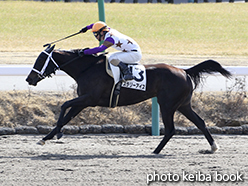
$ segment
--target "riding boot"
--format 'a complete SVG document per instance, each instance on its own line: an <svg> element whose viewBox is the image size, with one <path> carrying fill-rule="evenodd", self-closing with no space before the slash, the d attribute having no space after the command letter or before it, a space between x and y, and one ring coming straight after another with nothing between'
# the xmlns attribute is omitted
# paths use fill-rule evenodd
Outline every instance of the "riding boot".
<svg viewBox="0 0 248 186"><path fill-rule="evenodd" d="M134 75L133 77L131 70L128 68L127 64L126 64L122 62L121 61L118 65L118 66L120 69L124 76L123 78L125 81L132 80L134 79Z"/></svg>

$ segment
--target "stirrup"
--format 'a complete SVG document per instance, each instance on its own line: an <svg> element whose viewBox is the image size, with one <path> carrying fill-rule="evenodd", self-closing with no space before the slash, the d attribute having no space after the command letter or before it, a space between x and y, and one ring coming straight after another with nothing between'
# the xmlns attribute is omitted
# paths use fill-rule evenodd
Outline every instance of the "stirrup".
<svg viewBox="0 0 248 186"><path fill-rule="evenodd" d="M125 81L129 81L134 79L134 76L131 74L125 74L123 77L124 82Z"/></svg>
<svg viewBox="0 0 248 186"><path fill-rule="evenodd" d="M127 64L125 64L122 62L121 61L118 65L118 66L120 69L123 75L122 80L123 81L133 80L134 79L134 75L133 77L132 73Z"/></svg>

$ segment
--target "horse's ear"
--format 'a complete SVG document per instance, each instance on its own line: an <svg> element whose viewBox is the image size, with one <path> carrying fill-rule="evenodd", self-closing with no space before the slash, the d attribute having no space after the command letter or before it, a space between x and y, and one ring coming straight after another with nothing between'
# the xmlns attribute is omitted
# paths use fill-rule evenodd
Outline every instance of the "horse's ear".
<svg viewBox="0 0 248 186"><path fill-rule="evenodd" d="M50 53L54 50L55 46L54 44L51 48L50 46L52 45L50 45L44 50L48 53Z"/></svg>

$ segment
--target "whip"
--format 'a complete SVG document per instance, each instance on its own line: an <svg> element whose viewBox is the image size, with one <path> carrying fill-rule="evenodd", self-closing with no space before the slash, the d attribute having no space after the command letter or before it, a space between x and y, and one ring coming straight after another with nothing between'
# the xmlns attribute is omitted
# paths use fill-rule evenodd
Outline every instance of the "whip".
<svg viewBox="0 0 248 186"><path fill-rule="evenodd" d="M57 42L67 39L76 35L80 34L81 32L80 31L78 32L73 34L58 40L54 41L50 43L48 43L42 46L44 47L48 46Z"/></svg>

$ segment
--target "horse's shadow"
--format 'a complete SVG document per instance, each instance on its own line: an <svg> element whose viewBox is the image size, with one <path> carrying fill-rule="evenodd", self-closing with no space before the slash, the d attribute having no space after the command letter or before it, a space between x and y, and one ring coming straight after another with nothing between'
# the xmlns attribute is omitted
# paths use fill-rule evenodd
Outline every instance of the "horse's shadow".
<svg viewBox="0 0 248 186"><path fill-rule="evenodd" d="M37 155L39 156L28 157L32 160L69 160L81 160L98 159L112 159L117 158L115 159L122 158L129 158L150 159L161 159L169 157L171 158L172 155L159 155L155 154L145 155L101 155L103 154L95 155L96 154L88 155L75 155L61 154L55 153L55 154Z"/></svg>
<svg viewBox="0 0 248 186"><path fill-rule="evenodd" d="M164 158L171 159L176 159L176 157L170 154L156 154L152 153L147 155L121 155L107 154L109 155L103 154L91 154L83 155L85 154L79 155L73 155L54 153L48 153L50 154L46 154L30 157L31 160L80 160L99 159L111 159L126 158L130 158L135 159L133 158L144 159L166 159ZM207 150L200 150L197 152L204 155L213 154L211 151Z"/></svg>
<svg viewBox="0 0 248 186"><path fill-rule="evenodd" d="M76 155L72 155L56 153L48 153L40 155L24 156L13 157L5 156L0 156L0 159L4 158L9 159L17 158L18 159L29 159L34 161L41 160L39 161L54 160L82 160L101 159L117 159L122 158L141 159L177 159L177 156L173 156L172 154L156 154L152 153L147 155L128 155L122 154L124 155L106 154L88 154ZM212 154L212 152L207 150L200 150L199 153L205 155L203 154L209 155L207 154Z"/></svg>

